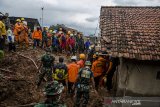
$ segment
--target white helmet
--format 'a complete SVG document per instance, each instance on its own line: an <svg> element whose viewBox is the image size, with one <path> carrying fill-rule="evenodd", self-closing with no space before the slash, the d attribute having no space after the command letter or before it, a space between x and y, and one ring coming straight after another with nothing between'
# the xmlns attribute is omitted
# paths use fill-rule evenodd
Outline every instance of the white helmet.
<svg viewBox="0 0 160 107"><path fill-rule="evenodd" d="M72 55L71 60L77 60L77 56L73 56Z"/></svg>

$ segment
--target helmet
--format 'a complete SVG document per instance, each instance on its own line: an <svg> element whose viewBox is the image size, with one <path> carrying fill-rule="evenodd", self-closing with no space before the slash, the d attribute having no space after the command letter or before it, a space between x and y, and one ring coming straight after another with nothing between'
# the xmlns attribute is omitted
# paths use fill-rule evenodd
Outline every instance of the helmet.
<svg viewBox="0 0 160 107"><path fill-rule="evenodd" d="M57 31L55 29L52 33L56 34Z"/></svg>
<svg viewBox="0 0 160 107"><path fill-rule="evenodd" d="M94 53L93 58L96 58L98 56L95 54Z"/></svg>
<svg viewBox="0 0 160 107"><path fill-rule="evenodd" d="M54 32L52 31L54 30L49 30L50 33Z"/></svg>
<svg viewBox="0 0 160 107"><path fill-rule="evenodd" d="M59 28L59 31L62 31L62 28Z"/></svg>
<svg viewBox="0 0 160 107"><path fill-rule="evenodd" d="M79 57L81 59L85 59L85 54L80 54Z"/></svg>
<svg viewBox="0 0 160 107"><path fill-rule="evenodd" d="M21 17L21 21L24 21L26 19L22 18Z"/></svg>
<svg viewBox="0 0 160 107"><path fill-rule="evenodd" d="M77 60L77 56L73 56L72 55L71 60Z"/></svg>
<svg viewBox="0 0 160 107"><path fill-rule="evenodd" d="M86 61L85 64L87 66L91 66L92 65L90 61Z"/></svg>
<svg viewBox="0 0 160 107"><path fill-rule="evenodd" d="M21 22L21 20L19 19L17 19L16 22Z"/></svg>
<svg viewBox="0 0 160 107"><path fill-rule="evenodd" d="M46 95L57 95L61 93L62 93L62 92L64 88L65 87L61 84L57 82L59 81L54 80L53 82L48 83L45 87L45 91Z"/></svg>
<svg viewBox="0 0 160 107"><path fill-rule="evenodd" d="M71 31L68 31L68 34L71 34Z"/></svg>

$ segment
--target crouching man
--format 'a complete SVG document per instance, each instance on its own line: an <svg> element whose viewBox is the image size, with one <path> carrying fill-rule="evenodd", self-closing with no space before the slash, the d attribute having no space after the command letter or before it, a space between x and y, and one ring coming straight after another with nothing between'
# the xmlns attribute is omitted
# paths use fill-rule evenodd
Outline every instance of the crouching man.
<svg viewBox="0 0 160 107"><path fill-rule="evenodd" d="M62 104L60 103L61 95L61 94L64 88L62 84L60 84L56 81L55 81L48 83L45 88L45 92L46 100L45 101L34 106L35 107L68 107L64 104Z"/></svg>

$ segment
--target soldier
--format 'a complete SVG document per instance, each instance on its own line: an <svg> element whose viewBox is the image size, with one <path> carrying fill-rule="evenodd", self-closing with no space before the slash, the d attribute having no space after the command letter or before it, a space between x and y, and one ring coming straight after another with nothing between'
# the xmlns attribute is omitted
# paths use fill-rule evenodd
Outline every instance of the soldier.
<svg viewBox="0 0 160 107"><path fill-rule="evenodd" d="M46 101L45 99L45 101L34 106L35 107L68 107L64 104L61 104L60 101L61 94L64 88L62 84L60 84L56 81L54 81L52 82L47 84L45 88Z"/></svg>
<svg viewBox="0 0 160 107"><path fill-rule="evenodd" d="M39 68L40 70L41 66L43 66L41 72L39 76L39 79L37 83L37 86L39 86L41 82L45 75L47 75L47 81L52 81L52 69L54 62L55 59L52 55L51 57L50 50L49 48L46 48L46 54L42 56L41 61L41 63Z"/></svg>
<svg viewBox="0 0 160 107"><path fill-rule="evenodd" d="M82 102L83 100L82 105L82 107L87 107L88 102L89 98L89 93L90 89L88 88L90 88L89 83L90 85L90 80L91 80L94 91L96 92L95 87L95 85L93 73L90 68L91 68L91 63L90 61L86 61L85 63L85 67L80 70L78 74L78 76L76 80L76 84L75 82L73 89L75 86L77 89L76 98L75 107L80 107L81 99L81 97L83 97Z"/></svg>

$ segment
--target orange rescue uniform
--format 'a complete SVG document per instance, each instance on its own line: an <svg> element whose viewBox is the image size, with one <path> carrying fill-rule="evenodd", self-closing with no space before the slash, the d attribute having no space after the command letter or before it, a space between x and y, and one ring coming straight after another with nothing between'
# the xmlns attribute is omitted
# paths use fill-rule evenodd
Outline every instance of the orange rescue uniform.
<svg viewBox="0 0 160 107"><path fill-rule="evenodd" d="M29 45L28 32L28 27L22 23L21 26L22 26L21 29L21 33L19 38L20 46L21 47L24 41L26 45L26 47L27 49Z"/></svg>
<svg viewBox="0 0 160 107"><path fill-rule="evenodd" d="M72 63L68 65L68 81L74 83L75 82L78 75L79 68L77 64L76 63Z"/></svg>
<svg viewBox="0 0 160 107"><path fill-rule="evenodd" d="M18 22L17 22L14 27L14 33L16 42L20 41L19 40L19 36L22 29L22 25Z"/></svg>
<svg viewBox="0 0 160 107"><path fill-rule="evenodd" d="M103 72L104 68L104 61L103 63L104 59L100 57L101 58L99 58L94 62L93 62L91 71L92 69L94 76L94 77L101 76Z"/></svg>
<svg viewBox="0 0 160 107"><path fill-rule="evenodd" d="M36 29L32 34L32 38L35 39L43 40L42 39L42 34L41 30L37 31Z"/></svg>

